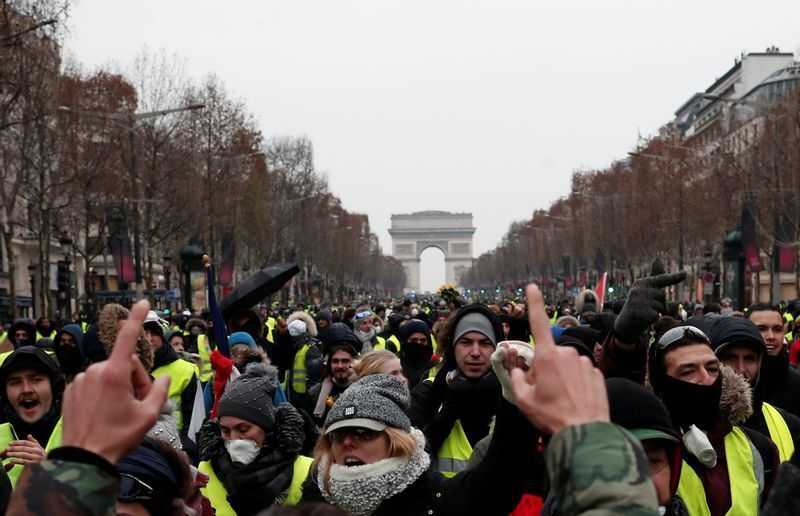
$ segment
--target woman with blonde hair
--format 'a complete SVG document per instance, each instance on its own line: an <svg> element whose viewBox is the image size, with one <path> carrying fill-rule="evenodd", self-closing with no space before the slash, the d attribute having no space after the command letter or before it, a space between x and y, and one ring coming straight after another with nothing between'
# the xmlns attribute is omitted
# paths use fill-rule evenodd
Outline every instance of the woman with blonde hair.
<svg viewBox="0 0 800 516"><path fill-rule="evenodd" d="M431 458L425 450L425 439L421 431L413 427L406 413L410 403L409 391L395 375L371 374L360 379L346 390L332 407L325 422L324 432L315 449L315 462L304 484L301 502L326 502L356 515L382 515L475 514L489 515L510 513L519 502L522 480L535 465L535 444L538 440L538 433L510 402L503 401L503 407L498 412L495 435L483 460L475 467L448 478L430 468Z"/></svg>
<svg viewBox="0 0 800 516"><path fill-rule="evenodd" d="M366 354L355 364L354 371L359 379L369 375L378 374L388 374L398 377L408 389L408 382L403 373L400 359L393 352L386 350L376 350Z"/></svg>

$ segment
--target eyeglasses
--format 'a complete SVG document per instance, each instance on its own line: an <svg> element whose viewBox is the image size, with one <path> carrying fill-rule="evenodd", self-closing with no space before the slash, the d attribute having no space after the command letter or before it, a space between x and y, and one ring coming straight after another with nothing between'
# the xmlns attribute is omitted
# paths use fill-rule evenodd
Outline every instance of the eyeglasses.
<svg viewBox="0 0 800 516"><path fill-rule="evenodd" d="M118 500L125 502L144 500L151 500L154 496L154 489L143 481L132 475L124 473L120 473L120 493Z"/></svg>
<svg viewBox="0 0 800 516"><path fill-rule="evenodd" d="M691 326L680 326L671 329L664 333L655 345L657 350L662 350L672 345L681 340L686 340L694 342L712 344L708 336L698 328Z"/></svg>
<svg viewBox="0 0 800 516"><path fill-rule="evenodd" d="M382 432L360 427L347 427L345 428L337 429L328 433L329 438L332 442L339 443L343 442L346 437L348 436L357 441L370 441L376 439Z"/></svg>

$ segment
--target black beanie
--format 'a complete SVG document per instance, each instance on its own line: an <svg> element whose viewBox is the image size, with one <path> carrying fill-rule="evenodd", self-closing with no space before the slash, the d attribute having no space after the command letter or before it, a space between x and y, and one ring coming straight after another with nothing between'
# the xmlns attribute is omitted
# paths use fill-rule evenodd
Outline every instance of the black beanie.
<svg viewBox="0 0 800 516"><path fill-rule="evenodd" d="M275 413L272 398L277 387L274 378L274 367L263 364L255 364L248 366L245 373L238 377L227 386L219 402L217 414L219 418L226 416L237 417L253 423L257 425L266 431L270 431L275 426Z"/></svg>
<svg viewBox="0 0 800 516"><path fill-rule="evenodd" d="M670 415L666 407L653 392L643 386L625 378L616 377L605 380L608 394L611 422L619 425L629 430L640 440L653 439L665 439L677 442L677 435L672 428Z"/></svg>

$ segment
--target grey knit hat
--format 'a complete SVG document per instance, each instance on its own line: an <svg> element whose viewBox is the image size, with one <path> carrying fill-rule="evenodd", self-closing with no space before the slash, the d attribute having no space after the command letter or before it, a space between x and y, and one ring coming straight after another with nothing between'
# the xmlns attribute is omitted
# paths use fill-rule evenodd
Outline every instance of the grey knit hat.
<svg viewBox="0 0 800 516"><path fill-rule="evenodd" d="M495 331L489 318L482 314L477 312L467 314L459 320L453 333L454 337L452 341L455 344L464 334L471 332L478 332L486 336L495 346L497 345Z"/></svg>
<svg viewBox="0 0 800 516"><path fill-rule="evenodd" d="M362 427L377 431L383 431L389 426L410 432L411 424L406 412L410 405L410 394L405 385L396 376L385 374L373 374L362 378L350 386L341 394L332 407L325 421L325 432L328 433L334 430L345 427Z"/></svg>
<svg viewBox="0 0 800 516"><path fill-rule="evenodd" d="M272 400L276 387L274 376L274 367L263 364L253 364L247 368L245 373L238 377L227 386L223 395L220 399L217 412L218 417L229 416L237 417L251 422L268 431L274 427L276 418Z"/></svg>

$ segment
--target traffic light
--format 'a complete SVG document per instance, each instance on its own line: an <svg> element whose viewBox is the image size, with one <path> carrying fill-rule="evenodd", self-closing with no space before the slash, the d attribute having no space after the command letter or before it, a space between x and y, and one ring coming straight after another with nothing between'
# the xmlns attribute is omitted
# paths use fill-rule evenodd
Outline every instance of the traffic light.
<svg viewBox="0 0 800 516"><path fill-rule="evenodd" d="M57 288L59 293L69 294L70 284L70 273L67 261L58 261L57 266Z"/></svg>

